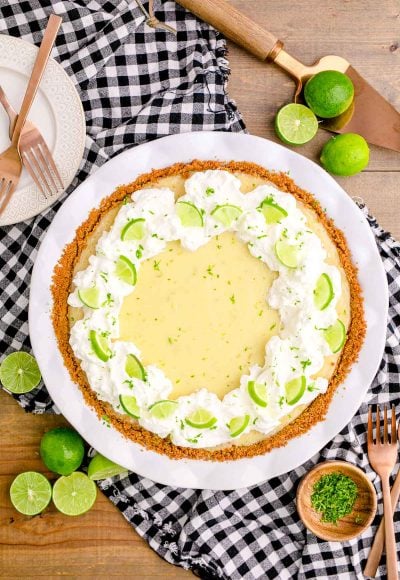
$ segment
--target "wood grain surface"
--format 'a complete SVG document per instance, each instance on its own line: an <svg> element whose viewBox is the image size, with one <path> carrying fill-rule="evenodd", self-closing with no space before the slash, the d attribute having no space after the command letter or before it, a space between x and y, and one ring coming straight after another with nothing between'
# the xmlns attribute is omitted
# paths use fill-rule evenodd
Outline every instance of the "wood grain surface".
<svg viewBox="0 0 400 580"><path fill-rule="evenodd" d="M60 417L27 415L6 393L0 392L0 576L14 578L55 577L62 576L80 578L134 578L144 580L191 577L191 573L172 566L160 559L139 537L111 503L100 494L93 510L84 516L75 519L56 513L52 507L43 516L30 519L19 515L10 506L8 490L13 477L19 472L29 469L45 471L37 452L41 436L48 429L66 422ZM359 0L355 2L336 0L325 2L310 0L295 3L291 0L232 0L232 4L284 41L286 49L305 63L311 63L325 54L337 54L347 58L360 73L400 110L400 6L398 0ZM229 92L240 108L250 133L276 140L272 122L278 107L291 100L294 88L292 80L273 65L265 64L229 43L232 72L229 83ZM400 238L400 154L372 147L370 166L360 175L339 180L349 195L363 198L383 226ZM297 151L315 160L328 135L321 130L315 140Z"/></svg>

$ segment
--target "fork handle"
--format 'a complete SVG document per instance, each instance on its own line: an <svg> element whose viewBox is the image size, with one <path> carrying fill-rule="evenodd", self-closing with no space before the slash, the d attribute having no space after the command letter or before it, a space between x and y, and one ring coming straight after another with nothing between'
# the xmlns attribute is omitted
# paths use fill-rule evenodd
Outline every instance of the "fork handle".
<svg viewBox="0 0 400 580"><path fill-rule="evenodd" d="M49 19L32 71L18 117L16 122L12 139L12 145L18 147L20 135L34 99L45 69L53 46L62 20L60 16L52 14Z"/></svg>
<svg viewBox="0 0 400 580"><path fill-rule="evenodd" d="M397 558L394 527L393 518L392 506L390 494L389 475L386 477L382 478L382 486L384 507L385 529L385 542L387 566L387 576L388 580L398 580Z"/></svg>

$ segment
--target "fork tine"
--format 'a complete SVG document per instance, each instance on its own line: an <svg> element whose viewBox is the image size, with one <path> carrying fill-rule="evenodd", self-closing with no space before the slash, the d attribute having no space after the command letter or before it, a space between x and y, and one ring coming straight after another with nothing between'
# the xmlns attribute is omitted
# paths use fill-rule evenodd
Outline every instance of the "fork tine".
<svg viewBox="0 0 400 580"><path fill-rule="evenodd" d="M32 149L29 152L24 150L23 159L25 164L29 166L30 172L37 185L38 183L42 185L38 185L47 200L48 193L52 197L52 191L50 186L47 181L35 156Z"/></svg>
<svg viewBox="0 0 400 580"><path fill-rule="evenodd" d="M2 214L6 207L10 199L13 192L14 192L15 186L12 181L11 181L4 178L1 179L0 196L0 215Z"/></svg>
<svg viewBox="0 0 400 580"><path fill-rule="evenodd" d="M58 170L51 153L48 147L46 142L43 140L40 144L46 156L47 161L51 167L60 185L61 189L64 189L64 185Z"/></svg>
<svg viewBox="0 0 400 580"><path fill-rule="evenodd" d="M53 195L55 190L56 193L58 190L58 185L55 181L53 177L52 173L44 156L40 145L38 145L34 148L33 152L41 166L43 172L47 179L47 182L50 182L52 186L52 191L51 195Z"/></svg>
<svg viewBox="0 0 400 580"><path fill-rule="evenodd" d="M30 159L30 158L25 151L22 155L23 162L29 172L29 173L37 186L42 193L45 198L46 200L47 198L47 192L40 180L39 180L35 170L32 165Z"/></svg>
<svg viewBox="0 0 400 580"><path fill-rule="evenodd" d="M368 415L368 427L367 442L368 446L373 444L373 432L372 413L372 408L373 407L369 406Z"/></svg>
<svg viewBox="0 0 400 580"><path fill-rule="evenodd" d="M397 434L396 421L395 406L393 403L392 408L391 428L391 443L393 444L397 444Z"/></svg>
<svg viewBox="0 0 400 580"><path fill-rule="evenodd" d="M387 406L385 403L384 408L384 430L383 441L386 445L389 441L388 432L387 411Z"/></svg>
<svg viewBox="0 0 400 580"><path fill-rule="evenodd" d="M380 423L380 406L378 405L376 405L376 444L380 444L381 442Z"/></svg>

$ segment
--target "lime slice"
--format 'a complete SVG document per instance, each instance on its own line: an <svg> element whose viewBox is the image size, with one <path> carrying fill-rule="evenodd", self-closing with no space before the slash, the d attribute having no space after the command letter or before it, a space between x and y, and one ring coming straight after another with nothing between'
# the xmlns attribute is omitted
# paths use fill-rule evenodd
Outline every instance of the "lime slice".
<svg viewBox="0 0 400 580"><path fill-rule="evenodd" d="M95 502L97 494L96 484L90 480L88 476L80 472L75 472L68 476L61 476L55 483L53 489L53 501L56 508L65 515L73 516L77 516L86 512L92 507Z"/></svg>
<svg viewBox="0 0 400 580"><path fill-rule="evenodd" d="M342 321L337 320L334 324L327 328L323 331L324 337L333 353L339 352L342 348L345 342L346 338L346 330L344 325Z"/></svg>
<svg viewBox="0 0 400 580"><path fill-rule="evenodd" d="M119 398L120 403L123 409L127 414L136 419L140 418L140 410L135 397L130 395L120 395Z"/></svg>
<svg viewBox="0 0 400 580"><path fill-rule="evenodd" d="M248 381L248 392L251 399L259 406L263 407L267 407L267 388L265 384L261 383L257 383L254 381Z"/></svg>
<svg viewBox="0 0 400 580"><path fill-rule="evenodd" d="M290 244L287 240L281 239L276 242L275 247L275 253L279 261L284 265L289 268L293 269L297 267L298 263L298 246Z"/></svg>
<svg viewBox="0 0 400 580"><path fill-rule="evenodd" d="M120 466L102 455L97 453L91 460L88 467L88 476L92 481L96 481L123 474L127 473L127 469Z"/></svg>
<svg viewBox="0 0 400 580"><path fill-rule="evenodd" d="M289 405L293 405L297 403L302 397L305 391L306 387L306 380L305 376L301 376L293 379L287 383L285 386L286 400Z"/></svg>
<svg viewBox="0 0 400 580"><path fill-rule="evenodd" d="M129 285L135 286L137 279L137 275L135 266L126 256L120 255L116 263L115 272L116 276L122 281Z"/></svg>
<svg viewBox="0 0 400 580"><path fill-rule="evenodd" d="M249 423L250 419L250 415L243 415L245 416L240 416L232 418L228 425L230 432L231 437L236 437L240 435L247 427Z"/></svg>
<svg viewBox="0 0 400 580"><path fill-rule="evenodd" d="M93 330L91 330L89 334L89 339L94 352L98 358L104 362L108 361L112 353L109 346L107 338L103 336L99 333Z"/></svg>
<svg viewBox="0 0 400 580"><path fill-rule="evenodd" d="M199 429L204 429L209 428L213 426L217 423L217 418L213 416L211 412L206 409L202 408L198 408L197 410L193 412L190 416L186 417L185 422L190 426Z"/></svg>
<svg viewBox="0 0 400 580"><path fill-rule="evenodd" d="M140 240L144 237L145 233L145 218L138 218L136 219L131 219L123 228L121 232L121 240L123 241Z"/></svg>
<svg viewBox="0 0 400 580"><path fill-rule="evenodd" d="M49 505L52 495L52 491L50 483L45 476L39 473L30 471L19 474L13 481L10 488L10 498L13 505L17 511L25 515L32 516L40 513Z"/></svg>
<svg viewBox="0 0 400 580"><path fill-rule="evenodd" d="M314 113L307 107L303 105L294 103L290 103L282 107L278 112L275 119L275 130L279 138L285 143L289 145L301 145L307 143L316 135L318 128L318 121Z"/></svg>
<svg viewBox="0 0 400 580"><path fill-rule="evenodd" d="M39 383L41 379L41 374L35 358L27 352L14 352L7 356L2 362L0 368L0 378L1 382L6 389L12 393L21 394L32 391Z"/></svg>
<svg viewBox="0 0 400 580"><path fill-rule="evenodd" d="M136 378L145 382L146 378L146 373L142 364L136 356L132 354L128 354L126 358L125 368L125 372L127 373L130 378Z"/></svg>
<svg viewBox="0 0 400 580"><path fill-rule="evenodd" d="M268 198L262 202L260 206L261 212L263 213L265 220L267 224L271 224L280 223L283 218L287 217L288 214L286 210L277 204L271 199Z"/></svg>
<svg viewBox="0 0 400 580"><path fill-rule="evenodd" d="M162 400L155 403L149 407L150 412L152 416L158 419L164 419L169 418L176 410L179 404L175 401L169 400Z"/></svg>
<svg viewBox="0 0 400 580"><path fill-rule="evenodd" d="M238 219L242 213L242 209L237 206L229 204L225 204L223 205L217 205L211 213L214 218L225 226L228 227L232 225L232 223Z"/></svg>
<svg viewBox="0 0 400 580"><path fill-rule="evenodd" d="M202 227L204 223L202 214L196 206L190 202L181 201L176 203L176 208L177 214L183 226L188 227Z"/></svg>
<svg viewBox="0 0 400 580"><path fill-rule="evenodd" d="M96 287L89 288L78 289L78 295L82 303L86 306L93 309L97 309L101 306L100 293L99 289Z"/></svg>
<svg viewBox="0 0 400 580"><path fill-rule="evenodd" d="M334 296L333 286L330 277L324 273L318 278L316 286L314 290L314 303L317 309L322 310L326 309L331 302Z"/></svg>
<svg viewBox="0 0 400 580"><path fill-rule="evenodd" d="M45 433L42 438L40 444L40 455L44 463L49 470L61 475L69 475L81 466L84 456L85 450L83 440L79 434L71 428L65 427L57 427Z"/></svg>

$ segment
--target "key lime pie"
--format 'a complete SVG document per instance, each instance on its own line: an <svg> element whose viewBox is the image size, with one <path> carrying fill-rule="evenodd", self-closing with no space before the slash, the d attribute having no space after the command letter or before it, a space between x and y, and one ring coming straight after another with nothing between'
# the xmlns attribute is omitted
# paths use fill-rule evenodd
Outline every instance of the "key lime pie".
<svg viewBox="0 0 400 580"><path fill-rule="evenodd" d="M323 420L334 392L357 357L365 332L362 298L356 274L343 234L332 223L312 195L299 188L286 174L277 174L247 162L193 161L143 175L129 186L122 186L93 210L61 257L53 275L53 321L61 352L74 381L81 387L86 403L94 407L101 418L141 445L176 458L227 460L262 454L307 431L314 423Z"/></svg>

